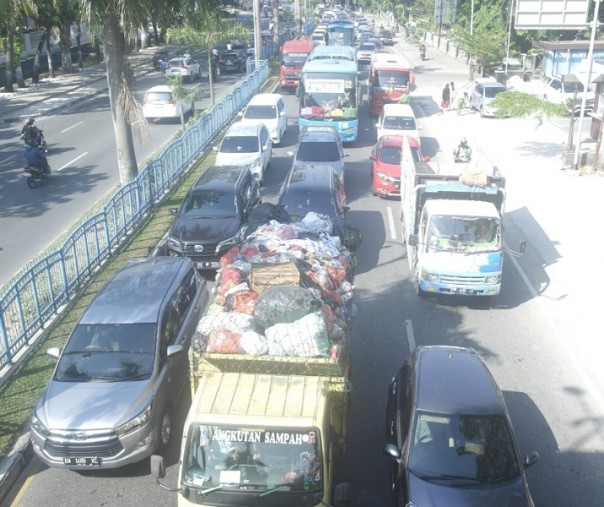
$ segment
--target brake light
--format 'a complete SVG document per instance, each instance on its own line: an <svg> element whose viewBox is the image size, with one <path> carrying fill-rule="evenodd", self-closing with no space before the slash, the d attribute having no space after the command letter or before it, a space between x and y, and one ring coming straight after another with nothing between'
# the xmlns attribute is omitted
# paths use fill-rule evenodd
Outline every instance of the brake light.
<svg viewBox="0 0 604 507"><path fill-rule="evenodd" d="M170 105L176 104L176 102L173 98L172 100L168 100L167 99L166 104L172 104Z"/></svg>

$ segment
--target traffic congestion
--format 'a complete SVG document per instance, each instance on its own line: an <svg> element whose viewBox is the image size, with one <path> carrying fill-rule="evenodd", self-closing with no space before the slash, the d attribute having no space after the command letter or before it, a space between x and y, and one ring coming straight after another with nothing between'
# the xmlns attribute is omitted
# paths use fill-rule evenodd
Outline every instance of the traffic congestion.
<svg viewBox="0 0 604 507"><path fill-rule="evenodd" d="M442 90L467 81L465 66L425 53L406 41L390 16L355 12L337 5L319 10L315 32L285 41L274 87L255 95L213 146L211 164L170 210L174 220L153 257L128 262L104 285L70 333L65 346L48 351L58 365L30 419L34 456L10 497L13 505L85 503L89 505L252 505L256 506L559 505L559 499L581 498L580 505L596 505L597 490L575 487L567 494L561 479L574 464L583 474L600 460L553 457L572 443L559 437L575 423L554 417L559 401L546 399L538 354L522 359L521 348L539 336L551 339L546 309L532 307L517 260L527 249L519 227L503 228L508 188L504 166L494 164L485 137L506 133L508 119L489 118L460 92L446 100ZM163 129L161 118L193 114L196 105L152 96L171 93L169 86L155 85L146 92L142 110L154 129ZM551 368L562 373L548 379L572 412L588 400L569 400L573 373L560 367L561 357L551 355ZM176 57L191 83L200 77L199 64L190 56ZM228 48L217 61L219 76L228 74ZM580 451L604 449L599 436Z"/></svg>

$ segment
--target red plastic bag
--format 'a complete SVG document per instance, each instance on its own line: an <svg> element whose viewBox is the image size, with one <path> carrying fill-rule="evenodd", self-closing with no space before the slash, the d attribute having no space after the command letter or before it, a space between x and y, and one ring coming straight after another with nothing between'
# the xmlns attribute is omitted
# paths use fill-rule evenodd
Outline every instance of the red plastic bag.
<svg viewBox="0 0 604 507"><path fill-rule="evenodd" d="M257 300L259 296L257 292L251 291L239 291L232 296L232 302L233 310L244 314L253 315Z"/></svg>
<svg viewBox="0 0 604 507"><path fill-rule="evenodd" d="M225 329L221 329L210 334L208 338L208 343L206 352L211 353L236 354L245 353L240 344L241 336L237 333L229 331Z"/></svg>
<svg viewBox="0 0 604 507"><path fill-rule="evenodd" d="M240 252L240 248L241 247L238 246L231 248L228 252L221 257L219 262L221 267L225 267L234 262L237 256L238 256Z"/></svg>

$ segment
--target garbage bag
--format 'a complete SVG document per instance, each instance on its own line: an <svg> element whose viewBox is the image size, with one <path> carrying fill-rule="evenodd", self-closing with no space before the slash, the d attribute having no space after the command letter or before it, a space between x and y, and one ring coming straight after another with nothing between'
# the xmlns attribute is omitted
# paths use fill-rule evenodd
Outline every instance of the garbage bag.
<svg viewBox="0 0 604 507"><path fill-rule="evenodd" d="M333 234L339 237L343 246L352 252L356 252L362 243L362 234L360 230L349 222L342 219L336 219L333 223Z"/></svg>
<svg viewBox="0 0 604 507"><path fill-rule="evenodd" d="M278 206L270 203L263 203L259 205L249 214L247 222L247 227L245 231L245 238L254 233L259 226L269 223L272 220L282 223L290 223L291 219L289 214L282 206Z"/></svg>
<svg viewBox="0 0 604 507"><path fill-rule="evenodd" d="M254 313L254 318L256 322L261 328L266 329L278 323L291 323L310 313L315 311L321 308L322 302L313 296L309 290L298 286L278 286L267 289L256 302Z"/></svg>
<svg viewBox="0 0 604 507"><path fill-rule="evenodd" d="M291 323L279 323L266 329L266 333L269 355L281 356L308 357L326 356L329 351L329 341L327 333L327 328L323 314L319 311L307 315Z"/></svg>

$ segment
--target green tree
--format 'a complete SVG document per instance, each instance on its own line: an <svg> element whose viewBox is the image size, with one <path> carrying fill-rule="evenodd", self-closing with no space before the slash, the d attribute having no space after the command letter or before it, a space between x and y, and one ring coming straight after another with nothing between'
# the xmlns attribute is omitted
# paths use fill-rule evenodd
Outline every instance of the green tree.
<svg viewBox="0 0 604 507"><path fill-rule="evenodd" d="M169 30L167 36L168 42L179 42L192 46L206 48L208 55L208 66L211 103L215 104L214 88L213 84L211 51L216 46L230 41L234 39L247 40L248 36L247 28L240 24L225 21L221 16L220 10L215 8L208 8L207 5L190 5L185 10L183 26Z"/></svg>
<svg viewBox="0 0 604 507"><path fill-rule="evenodd" d="M20 36L17 28L21 21L21 14L36 16L36 6L33 0L0 0L0 12L3 14L0 17L0 30L6 35L5 42L6 63L5 68L6 76L4 90L9 93L14 91L13 83L15 78L15 72L14 74L16 60L15 47L15 37Z"/></svg>
<svg viewBox="0 0 604 507"><path fill-rule="evenodd" d="M496 116L500 117L511 116L509 117L522 118L527 117L535 119L538 125L542 124L545 118L553 116L569 116L570 114L566 106L545 101L533 95L515 91L501 92L496 96L491 105L497 109Z"/></svg>

